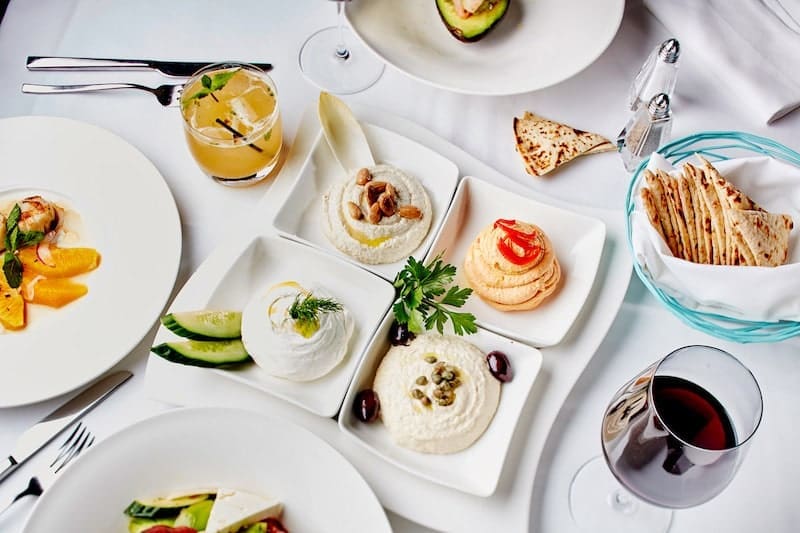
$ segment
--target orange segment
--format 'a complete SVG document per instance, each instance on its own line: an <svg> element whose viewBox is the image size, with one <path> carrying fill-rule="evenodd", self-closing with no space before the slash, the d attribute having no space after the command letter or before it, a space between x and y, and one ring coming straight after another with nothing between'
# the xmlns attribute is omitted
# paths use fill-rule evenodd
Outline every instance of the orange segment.
<svg viewBox="0 0 800 533"><path fill-rule="evenodd" d="M0 290L0 325L7 329L14 330L22 329L25 325L25 305L22 297L18 291L14 289L4 288ZM5 282L5 277L2 281Z"/></svg>
<svg viewBox="0 0 800 533"><path fill-rule="evenodd" d="M58 278L52 279L41 279L37 281L33 288L33 294L30 303L40 304L52 307L61 307L85 295L88 291L88 286L74 282L68 279Z"/></svg>
<svg viewBox="0 0 800 533"><path fill-rule="evenodd" d="M93 248L61 248L50 246L53 266L45 265L37 256L36 247L32 246L21 249L18 254L25 270L51 278L65 278L88 272L96 268L100 262L100 254Z"/></svg>

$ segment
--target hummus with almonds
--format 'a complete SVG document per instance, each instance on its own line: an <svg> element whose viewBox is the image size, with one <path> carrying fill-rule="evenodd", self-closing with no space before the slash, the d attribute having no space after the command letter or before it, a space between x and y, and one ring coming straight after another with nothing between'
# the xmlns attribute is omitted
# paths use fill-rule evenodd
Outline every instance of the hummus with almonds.
<svg viewBox="0 0 800 533"><path fill-rule="evenodd" d="M492 420L499 404L501 384L490 374L483 353L477 347L457 337L428 333L417 336L408 346L393 346L383 358L376 373L373 388L380 400L380 418L398 445L424 453L445 454L457 452L470 446L482 435Z"/></svg>
<svg viewBox="0 0 800 533"><path fill-rule="evenodd" d="M432 208L428 194L418 180L393 166L383 164L361 170L356 175L332 186L323 198L323 225L326 236L337 249L365 264L383 264L404 260L416 249L428 234L432 218Z"/></svg>

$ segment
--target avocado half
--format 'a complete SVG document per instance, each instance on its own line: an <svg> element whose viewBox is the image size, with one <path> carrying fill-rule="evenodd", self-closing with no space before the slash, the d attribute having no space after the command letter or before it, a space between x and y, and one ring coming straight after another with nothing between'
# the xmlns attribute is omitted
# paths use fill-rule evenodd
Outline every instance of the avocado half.
<svg viewBox="0 0 800 533"><path fill-rule="evenodd" d="M465 19L458 16L452 0L435 0L440 17L451 34L457 39L463 42L475 42L483 38L493 29L506 13L511 0L486 0L475 13Z"/></svg>

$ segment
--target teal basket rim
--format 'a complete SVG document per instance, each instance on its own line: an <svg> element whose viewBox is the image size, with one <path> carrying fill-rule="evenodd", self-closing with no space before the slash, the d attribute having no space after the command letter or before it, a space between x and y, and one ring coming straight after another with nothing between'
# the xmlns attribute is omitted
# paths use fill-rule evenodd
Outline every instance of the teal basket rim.
<svg viewBox="0 0 800 533"><path fill-rule="evenodd" d="M741 343L766 342L776 342L800 335L800 322L790 321L751 321L722 314L689 309L680 304L675 298L666 293L653 282L636 260L633 248L631 216L634 210L633 191L649 161L649 156L639 164L630 181L626 195L626 227L628 247L630 251L634 270L639 278L651 293L675 315L688 325L718 338ZM664 145L657 152L674 164L680 163L696 154L700 154L712 161L731 159L722 152L732 150L741 150L782 160L800 167L800 154L782 144L767 138L743 132L733 131L708 131L679 138Z"/></svg>

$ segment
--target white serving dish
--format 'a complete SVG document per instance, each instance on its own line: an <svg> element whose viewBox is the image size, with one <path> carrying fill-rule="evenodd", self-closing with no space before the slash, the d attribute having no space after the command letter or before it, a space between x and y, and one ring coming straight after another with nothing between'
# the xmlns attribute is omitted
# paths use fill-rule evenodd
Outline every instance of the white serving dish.
<svg viewBox="0 0 800 533"><path fill-rule="evenodd" d="M263 294L271 286L284 281L293 280L308 288L315 285L323 287L351 313L355 326L344 360L329 373L313 381L297 382L271 376L255 364L247 364L237 368L213 370L224 376L259 389L324 417L332 417L337 413L359 360L372 334L394 298L394 288L384 280L351 264L304 245L277 237L255 236L230 256L228 266L209 291L210 295L201 308L223 310L241 310L253 296ZM177 338L172 332L161 326L155 340L156 344Z"/></svg>
<svg viewBox="0 0 800 533"><path fill-rule="evenodd" d="M327 238L323 229L322 198L332 185L346 179L350 179L335 158L324 137L320 135L316 140L289 194L273 220L274 228L284 236L305 243L353 262L388 280L393 280L395 275L405 265L405 260L384 264L373 265L363 264L336 249ZM458 169L452 161L423 145L390 130L362 122L362 126L376 162L394 165L419 180L429 195L433 212L433 219L427 236L411 255L419 259L423 258L430 246L447 210L458 182Z"/></svg>
<svg viewBox="0 0 800 533"><path fill-rule="evenodd" d="M379 420L370 424L361 423L353 414L352 407L355 396L359 391L371 388L377 367L390 346L388 335L394 316L390 311L384 319L370 343L348 391L339 419L339 426L348 435L385 460L422 478L468 493L484 497L489 496L495 491L518 420L542 364L542 354L536 349L482 329L464 339L476 346L485 354L494 350L502 351L509 358L514 374L512 381L502 384L500 402L492 421L482 436L467 449L451 454L425 454L401 447L394 443L389 433Z"/></svg>
<svg viewBox="0 0 800 533"><path fill-rule="evenodd" d="M497 310L474 293L461 309L475 315L479 325L502 335L540 347L555 345L563 339L576 319L588 296L596 276L605 241L606 227L601 220L526 198L473 177L467 177L462 180L440 231L428 255L427 261L441 253L444 261L457 266L456 284L462 287L470 286L463 272L463 262L470 245L481 230L499 218L523 220L538 225L550 238L562 270L562 277L559 288L537 308L527 311L506 312Z"/></svg>

